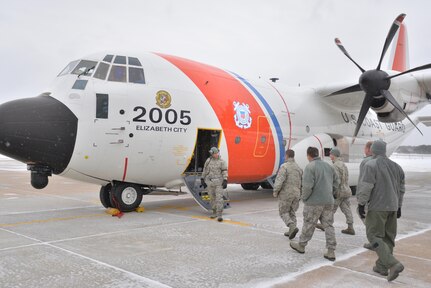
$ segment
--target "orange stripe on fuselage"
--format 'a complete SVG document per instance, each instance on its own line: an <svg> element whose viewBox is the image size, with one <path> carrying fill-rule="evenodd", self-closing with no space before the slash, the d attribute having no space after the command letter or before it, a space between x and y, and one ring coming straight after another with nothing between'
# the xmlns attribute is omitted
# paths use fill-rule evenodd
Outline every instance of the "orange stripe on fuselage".
<svg viewBox="0 0 431 288"><path fill-rule="evenodd" d="M241 82L230 74L218 68L178 57L161 54L157 54L174 65L190 78L206 98L209 103L216 114L222 126L223 132L226 140L229 157L229 163L228 171L230 183L240 183L255 182L263 180L272 175L275 162L275 151L273 135L268 120L256 99L244 86ZM250 115L252 119L252 123L249 128L243 129L237 126L234 120L235 112L233 102L249 105ZM267 144L259 145L263 134ZM235 139L239 137L240 141L237 145ZM258 131L260 125L261 131Z"/></svg>

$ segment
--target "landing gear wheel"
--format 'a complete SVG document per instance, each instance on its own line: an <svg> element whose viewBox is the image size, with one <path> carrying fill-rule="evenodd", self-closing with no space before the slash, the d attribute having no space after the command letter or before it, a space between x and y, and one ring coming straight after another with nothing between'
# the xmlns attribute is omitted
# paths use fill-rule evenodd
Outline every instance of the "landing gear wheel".
<svg viewBox="0 0 431 288"><path fill-rule="evenodd" d="M100 200L102 204L105 208L113 207L111 200L110 192L112 188L112 186L109 182L107 185L101 187L99 197L100 195Z"/></svg>
<svg viewBox="0 0 431 288"><path fill-rule="evenodd" d="M142 192L139 186L134 184L124 183L116 183L112 189L112 194L111 192L112 199L111 199L113 206L123 212L128 212L133 211L139 206L142 201L142 196L143 198Z"/></svg>
<svg viewBox="0 0 431 288"><path fill-rule="evenodd" d="M259 188L260 184L258 183L244 183L240 185L242 186L241 187L245 190L257 190Z"/></svg>

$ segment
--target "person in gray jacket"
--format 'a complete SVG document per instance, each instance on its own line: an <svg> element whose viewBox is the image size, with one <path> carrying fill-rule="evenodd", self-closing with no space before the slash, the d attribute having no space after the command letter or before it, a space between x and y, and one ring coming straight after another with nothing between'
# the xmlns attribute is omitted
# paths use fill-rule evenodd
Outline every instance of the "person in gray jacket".
<svg viewBox="0 0 431 288"><path fill-rule="evenodd" d="M378 140L372 144L371 149L375 157L365 163L362 178L358 185L358 212L361 218L365 218L366 232L367 237L378 257L376 264L373 268L373 271L387 277L388 282L396 279L400 273L404 270L404 266L394 257L393 252L397 230L397 218L401 218L401 210L405 188L405 177L403 169L396 163L386 156L386 142ZM368 212L365 214L365 207L368 203Z"/></svg>
<svg viewBox="0 0 431 288"><path fill-rule="evenodd" d="M289 237L289 239L293 239L299 231L297 227L296 211L298 210L302 183L302 177L303 171L294 160L295 152L289 148L286 152L286 162L280 166L273 188L273 196L279 198L279 213L281 218L289 229L289 231L284 233L284 235Z"/></svg>
<svg viewBox="0 0 431 288"><path fill-rule="evenodd" d="M364 154L365 156L360 164L360 166L358 182L360 182L362 178L364 167L367 162L373 158L373 155L371 151L371 146L373 143L373 141L369 141L365 144L364 149ZM365 248L371 250L373 250L372 245L371 243L366 243L362 246Z"/></svg>
<svg viewBox="0 0 431 288"><path fill-rule="evenodd" d="M332 165L321 160L317 147L308 147L307 152L307 158L310 162L304 169L302 185L302 197L304 204L303 217L304 221L299 241L290 243L291 248L300 253L304 253L306 245L313 235L317 221L320 220L325 230L326 243L327 251L323 257L331 261L335 261L335 254L336 242L335 233L333 225L334 220L333 215L334 193L339 185L340 181L335 169Z"/></svg>

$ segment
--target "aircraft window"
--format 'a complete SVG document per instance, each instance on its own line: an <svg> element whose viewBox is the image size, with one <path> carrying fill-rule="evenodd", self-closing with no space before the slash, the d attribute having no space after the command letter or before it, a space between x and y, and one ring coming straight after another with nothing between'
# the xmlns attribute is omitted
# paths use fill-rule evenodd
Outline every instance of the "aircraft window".
<svg viewBox="0 0 431 288"><path fill-rule="evenodd" d="M83 80L77 79L79 80L76 80L72 88L73 89L75 89L84 90L86 86L88 81L87 80Z"/></svg>
<svg viewBox="0 0 431 288"><path fill-rule="evenodd" d="M107 94L96 94L96 118L101 118L106 119L108 118L109 102L109 95Z"/></svg>
<svg viewBox="0 0 431 288"><path fill-rule="evenodd" d="M142 66L138 58L134 57L128 57L128 59L129 65L140 66Z"/></svg>
<svg viewBox="0 0 431 288"><path fill-rule="evenodd" d="M100 79L105 80L110 66L111 65L101 62L98 67L94 75L94 77Z"/></svg>
<svg viewBox="0 0 431 288"><path fill-rule="evenodd" d="M82 60L81 60L77 66L75 68L72 73L73 74L89 76L93 73L95 66L96 68L97 63L96 61Z"/></svg>
<svg viewBox="0 0 431 288"><path fill-rule="evenodd" d="M108 78L109 81L124 82L126 82L126 68L125 66L121 66L113 65Z"/></svg>
<svg viewBox="0 0 431 288"><path fill-rule="evenodd" d="M126 56L116 56L114 62L116 64L126 64Z"/></svg>
<svg viewBox="0 0 431 288"><path fill-rule="evenodd" d="M103 61L111 63L110 62L112 61L113 57L114 56L109 54L105 56L103 60Z"/></svg>
<svg viewBox="0 0 431 288"><path fill-rule="evenodd" d="M60 74L56 77L68 74L73 70L79 61L80 60L76 60L71 62L59 73Z"/></svg>
<svg viewBox="0 0 431 288"><path fill-rule="evenodd" d="M129 67L129 82L132 83L138 83L145 84L145 81L144 72L142 68Z"/></svg>

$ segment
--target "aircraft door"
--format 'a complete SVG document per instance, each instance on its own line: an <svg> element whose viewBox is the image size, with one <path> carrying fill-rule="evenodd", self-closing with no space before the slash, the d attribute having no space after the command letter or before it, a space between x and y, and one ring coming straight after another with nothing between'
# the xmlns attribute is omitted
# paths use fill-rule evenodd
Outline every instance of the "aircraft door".
<svg viewBox="0 0 431 288"><path fill-rule="evenodd" d="M200 179L202 174L205 162L209 156L209 151L211 147L219 147L221 137L221 130L203 129L198 129L197 135L197 139L195 145L194 152L188 166L183 174L184 181L190 192L200 206L207 210L211 210L208 193L201 187L201 183ZM224 196L225 202L224 208L228 208L229 204Z"/></svg>

